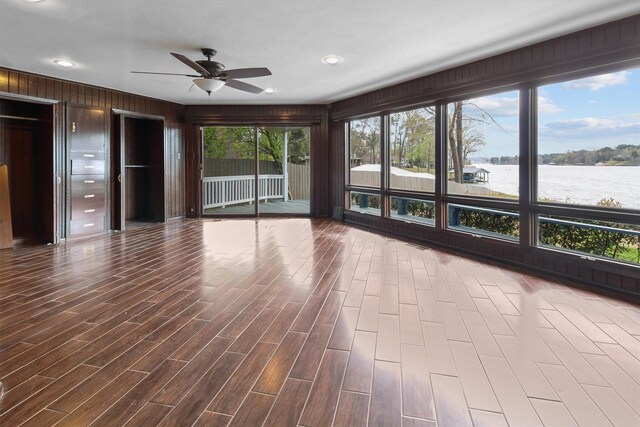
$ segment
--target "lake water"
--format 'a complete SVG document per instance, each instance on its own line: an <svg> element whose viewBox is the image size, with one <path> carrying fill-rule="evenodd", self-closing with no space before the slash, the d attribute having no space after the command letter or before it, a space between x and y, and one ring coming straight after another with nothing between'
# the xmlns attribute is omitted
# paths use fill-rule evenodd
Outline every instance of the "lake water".
<svg viewBox="0 0 640 427"><path fill-rule="evenodd" d="M625 208L640 209L640 166L575 166L541 165L538 167L539 173L539 182L538 187L539 197L564 201L569 199L571 203L594 205L599 201L605 198L612 198L621 203ZM518 194L518 167L514 165L475 164L478 166L490 171L488 187L495 191L510 194Z"/></svg>

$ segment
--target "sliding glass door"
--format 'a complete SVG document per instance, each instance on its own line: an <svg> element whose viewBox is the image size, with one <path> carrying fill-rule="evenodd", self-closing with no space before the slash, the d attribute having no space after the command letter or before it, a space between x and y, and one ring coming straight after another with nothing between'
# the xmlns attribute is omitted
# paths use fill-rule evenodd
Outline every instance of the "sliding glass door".
<svg viewBox="0 0 640 427"><path fill-rule="evenodd" d="M203 161L203 181L202 185L203 197L203 213L218 215L255 215L255 176L256 172L255 127L207 127L202 129Z"/></svg>
<svg viewBox="0 0 640 427"><path fill-rule="evenodd" d="M208 215L224 215L295 214L304 215L310 213L310 128L306 127L288 128L282 127L204 127L202 131L203 163L203 214Z"/></svg>
<svg viewBox="0 0 640 427"><path fill-rule="evenodd" d="M258 130L258 149L260 158L259 169L259 212L271 214L309 214L310 210L310 147L309 128L289 128L263 127Z"/></svg>

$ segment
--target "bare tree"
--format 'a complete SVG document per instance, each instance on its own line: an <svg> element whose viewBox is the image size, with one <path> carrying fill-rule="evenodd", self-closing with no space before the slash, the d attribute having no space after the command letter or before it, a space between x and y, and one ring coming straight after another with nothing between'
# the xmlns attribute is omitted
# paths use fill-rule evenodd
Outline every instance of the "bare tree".
<svg viewBox="0 0 640 427"><path fill-rule="evenodd" d="M464 136L463 125L462 102L458 101L453 104L453 110L449 122L448 131L449 149L453 165L454 175L454 180L459 183L462 183L463 177L463 168L464 164L463 153Z"/></svg>

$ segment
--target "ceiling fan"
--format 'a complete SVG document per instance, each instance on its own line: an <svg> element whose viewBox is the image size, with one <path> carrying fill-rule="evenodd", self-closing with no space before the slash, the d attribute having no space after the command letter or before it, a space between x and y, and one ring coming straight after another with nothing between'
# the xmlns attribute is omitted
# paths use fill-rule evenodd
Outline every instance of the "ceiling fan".
<svg viewBox="0 0 640 427"><path fill-rule="evenodd" d="M258 94L262 93L264 89L235 79L240 79L267 76L273 74L266 68L246 68L226 70L224 65L210 59L217 54L216 50L209 48L202 48L201 51L208 59L193 61L183 55L173 52L170 54L200 74L183 74L154 72L132 71L132 73L141 74L172 75L177 75L189 77L195 77L193 83L209 94L225 86L251 93Z"/></svg>

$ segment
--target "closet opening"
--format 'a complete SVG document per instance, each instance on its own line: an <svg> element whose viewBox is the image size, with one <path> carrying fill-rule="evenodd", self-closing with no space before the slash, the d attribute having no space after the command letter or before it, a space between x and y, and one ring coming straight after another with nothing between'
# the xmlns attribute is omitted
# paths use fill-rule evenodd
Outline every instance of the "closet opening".
<svg viewBox="0 0 640 427"><path fill-rule="evenodd" d="M162 118L117 114L115 120L115 130L116 140L112 149L112 168L113 210L112 214L113 222L113 229L123 230L129 227L152 222L162 222L166 221L165 208L165 160L164 137L164 119Z"/></svg>
<svg viewBox="0 0 640 427"><path fill-rule="evenodd" d="M9 216L9 221L3 220L0 227L8 228L0 234L6 237L4 247L9 247L15 243L56 243L56 218L54 210L54 194L57 183L54 173L54 105L0 98L0 165L7 165L8 186L5 182L1 191L8 187L9 203L2 202L3 218ZM7 201L6 194L3 194L3 201ZM11 230L9 235L9 222Z"/></svg>

